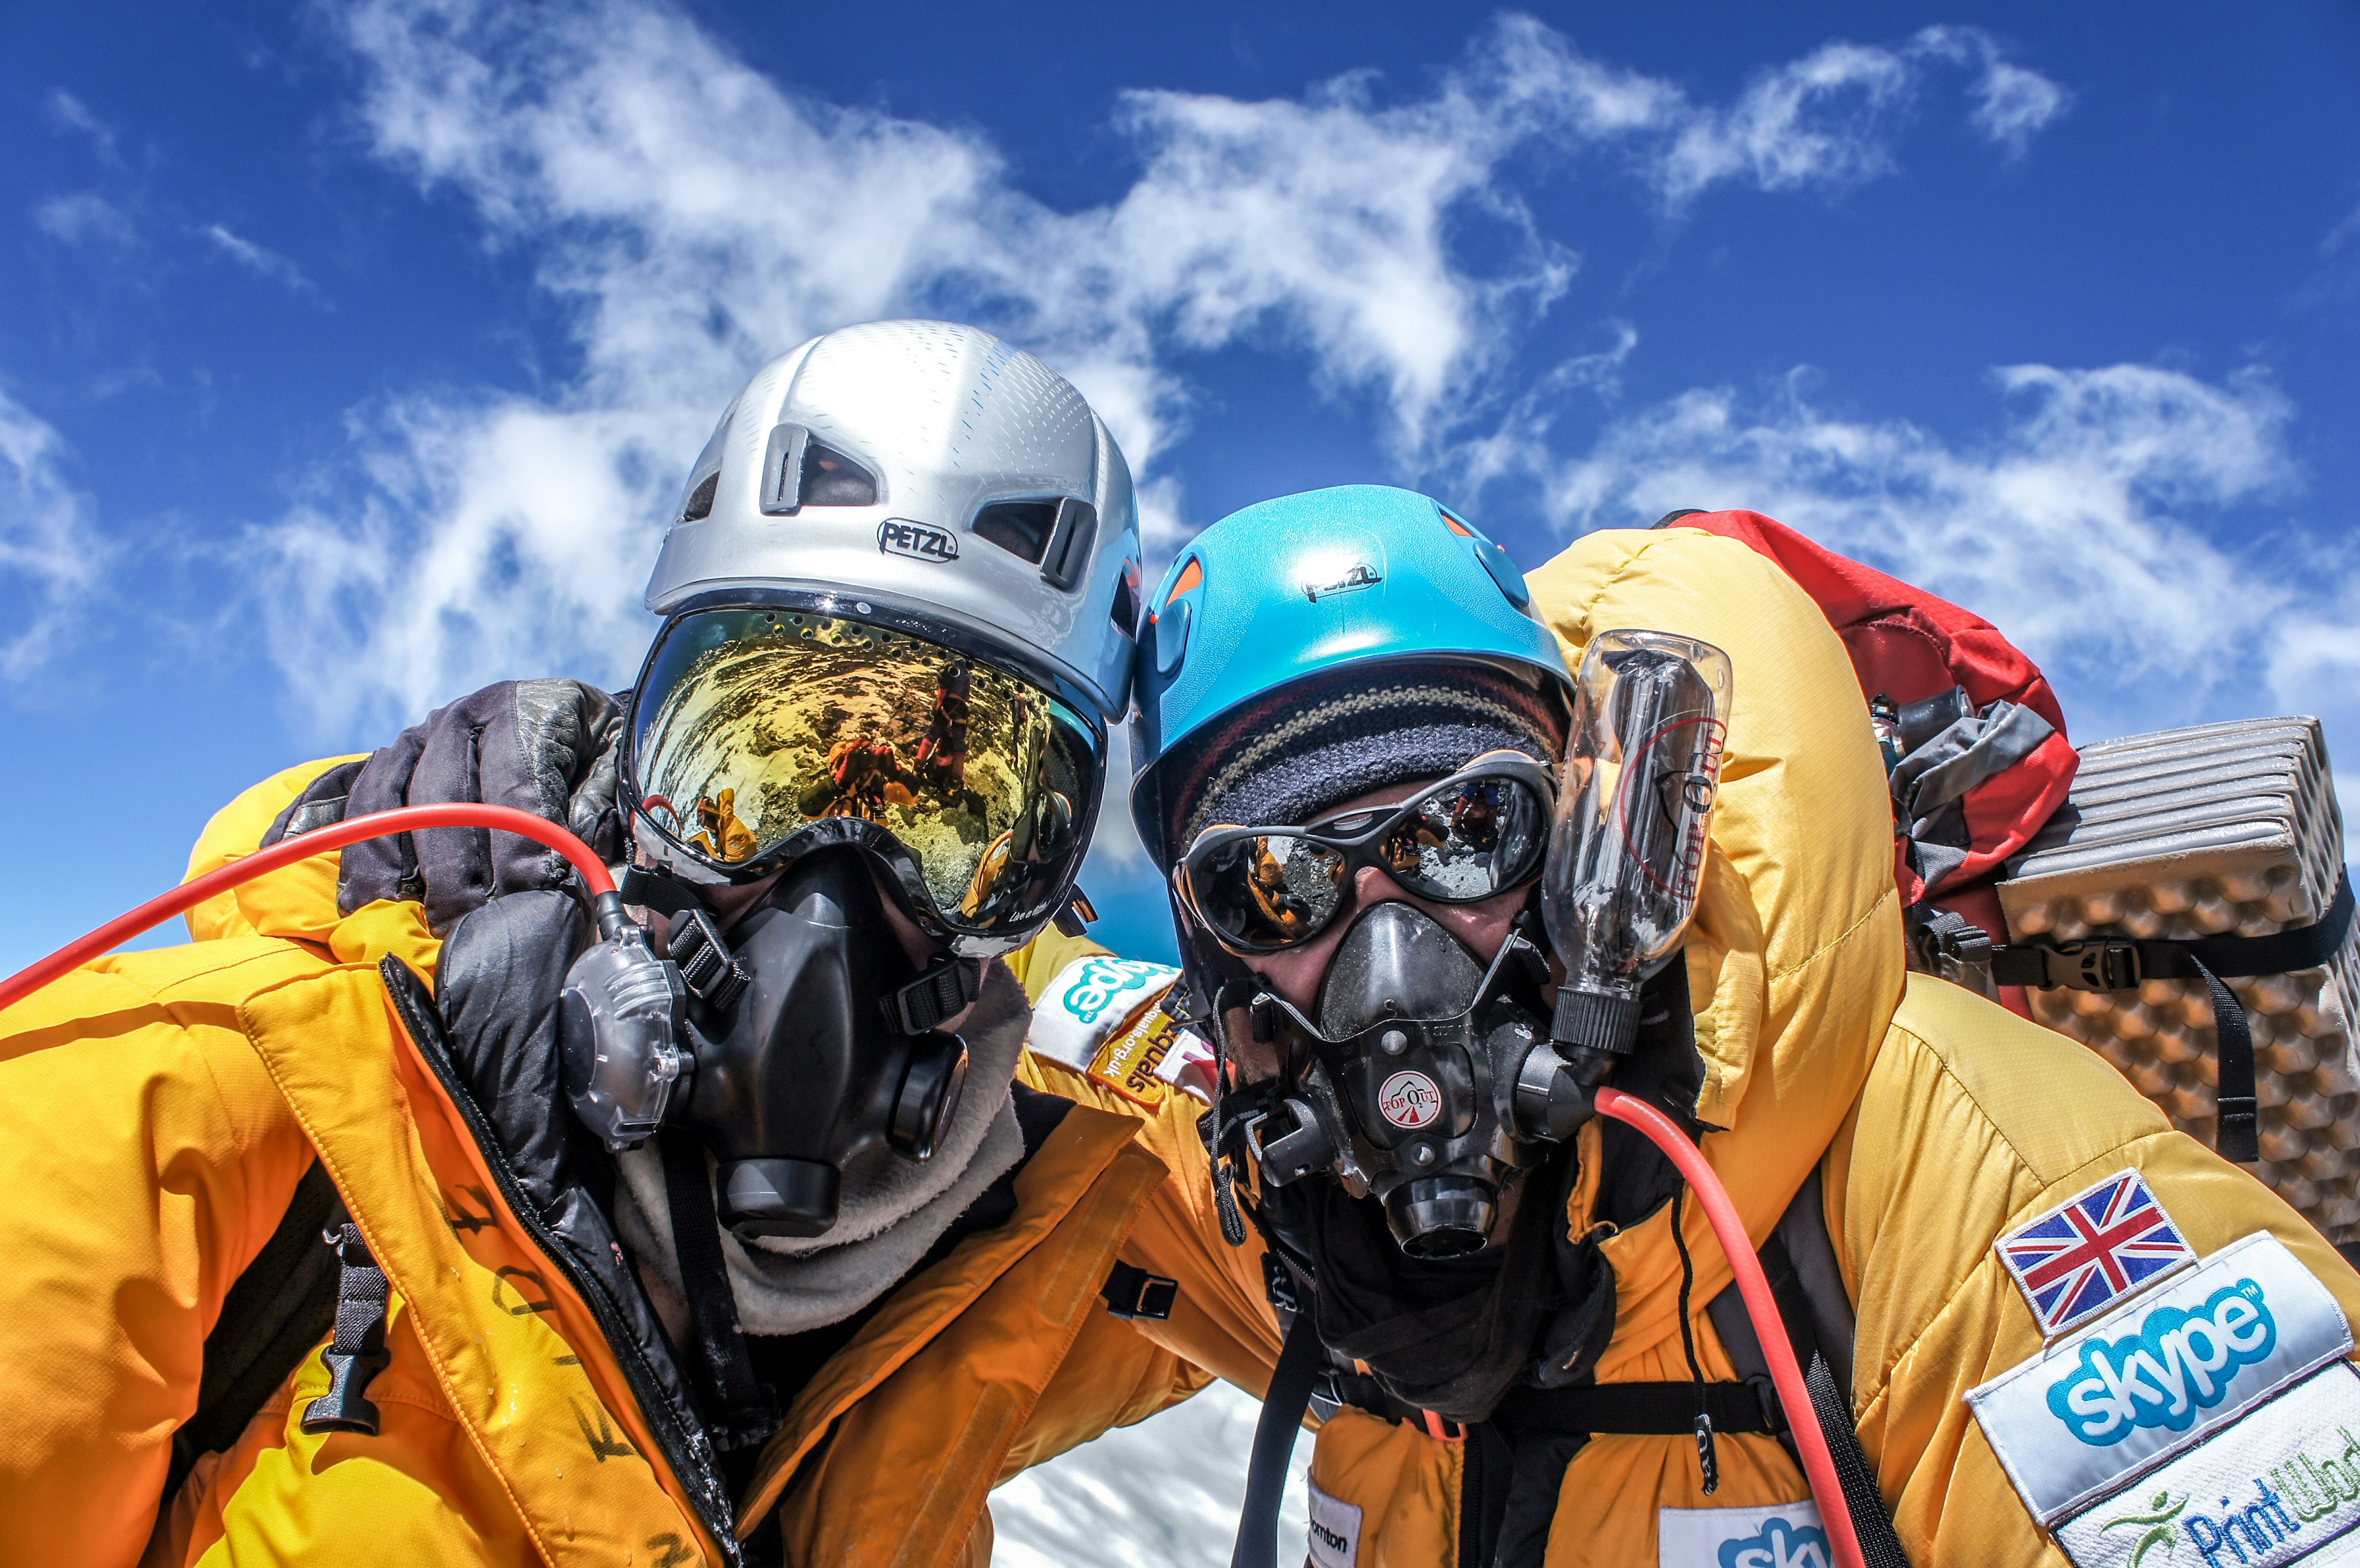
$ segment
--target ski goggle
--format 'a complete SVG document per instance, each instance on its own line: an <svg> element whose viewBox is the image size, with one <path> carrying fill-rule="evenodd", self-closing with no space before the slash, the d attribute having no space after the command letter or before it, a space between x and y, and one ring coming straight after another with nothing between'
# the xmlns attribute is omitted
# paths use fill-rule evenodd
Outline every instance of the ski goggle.
<svg viewBox="0 0 2360 1568"><path fill-rule="evenodd" d="M1376 866L1409 893L1446 905L1477 902L1532 882L1542 868L1555 794L1551 771L1520 752L1501 751L1477 757L1469 767L1400 803L1356 810L1308 826L1264 827L1215 825L1201 833L1172 872L1175 889L1186 910L1229 951L1243 955L1277 953L1317 938L1352 900L1355 873L1361 866Z"/></svg>
<svg viewBox="0 0 2360 1568"><path fill-rule="evenodd" d="M957 939L962 952L1000 951L1054 915L1071 892L1103 782L1102 749L1094 727L1045 687L969 653L892 627L812 609L753 606L690 611L661 631L636 690L623 776L628 805L660 860L700 881L748 882L825 844L851 844L868 850L894 876L908 911L930 935Z"/></svg>

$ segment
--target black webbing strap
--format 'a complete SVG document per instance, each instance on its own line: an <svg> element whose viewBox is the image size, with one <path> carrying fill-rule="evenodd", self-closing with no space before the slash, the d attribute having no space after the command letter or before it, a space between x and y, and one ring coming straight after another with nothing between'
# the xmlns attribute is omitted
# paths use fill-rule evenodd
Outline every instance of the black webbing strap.
<svg viewBox="0 0 2360 1568"><path fill-rule="evenodd" d="M671 916L705 906L692 884L665 873L636 866L628 867L617 889L625 905L654 909Z"/></svg>
<svg viewBox="0 0 2360 1568"><path fill-rule="evenodd" d="M1805 1375L1806 1388L1828 1446L1866 1568L1909 1568L1867 1457L1859 1442L1849 1399L1839 1389L1825 1357L1814 1350Z"/></svg>
<svg viewBox="0 0 2360 1568"><path fill-rule="evenodd" d="M2345 941L2353 923L2355 901L2348 874L2339 874L2337 890L2325 915L2311 924L2268 935L2219 937L2181 941L2096 937L2068 943L2036 942L1998 947L1991 954L1992 977L2002 985L2108 991L2134 990L2147 979L2201 979L2207 988L2214 1018L2216 1042L2216 1151L2233 1161L2251 1164L2259 1159L2256 1065L2249 1019L2225 978L2290 973L2328 964Z"/></svg>
<svg viewBox="0 0 2360 1568"><path fill-rule="evenodd" d="M2221 977L2200 962L2191 958L2196 971L2207 986L2214 1016L2216 1040L2216 1153L2234 1162L2250 1164L2259 1160L2256 1069L2249 1021L2241 1003Z"/></svg>
<svg viewBox="0 0 2360 1568"><path fill-rule="evenodd" d="M1775 1434L1786 1430L1786 1420L1774 1387L1766 1377L1746 1381L1626 1382L1549 1389L1524 1387L1512 1388L1500 1399L1491 1418L1514 1430L1616 1435L1691 1435L1701 1409L1717 1433Z"/></svg>
<svg viewBox="0 0 2360 1568"><path fill-rule="evenodd" d="M1279 1512L1292 1452L1308 1407L1314 1380L1323 1354L1310 1313L1298 1314L1289 1327L1262 1405L1252 1443L1245 1493L1232 1559L1232 1568L1277 1568Z"/></svg>
<svg viewBox="0 0 2360 1568"><path fill-rule="evenodd" d="M757 1383L729 1281L703 1146L691 1135L675 1129L659 1136L668 1205L683 1293L693 1315L699 1353L694 1362L707 1410L707 1424L715 1448L725 1452L766 1441L781 1421L770 1391Z"/></svg>
<svg viewBox="0 0 2360 1568"><path fill-rule="evenodd" d="M922 975L883 998L881 1003L889 1026L904 1035L918 1036L934 1029L969 1006L979 994L983 964L977 959L939 958Z"/></svg>
<svg viewBox="0 0 2360 1568"><path fill-rule="evenodd" d="M2155 940L2102 936L2069 942L2035 942L1995 948L1991 956L1994 982L2002 985L2108 991L2129 990L2149 978L2193 978L2202 974L2229 978L2288 973L2326 965L2341 948L2352 927L2356 901L2347 874L2339 874L2337 889L2325 914L2310 924L2267 935Z"/></svg>
<svg viewBox="0 0 2360 1568"><path fill-rule="evenodd" d="M379 1432L379 1410L366 1396L369 1384L391 1361L385 1343L388 1290L385 1273L377 1266L355 1225L347 1218L324 1236L336 1252L340 1269L333 1335L322 1359L332 1377L329 1391L309 1402L300 1425L307 1433L348 1432L375 1436Z"/></svg>

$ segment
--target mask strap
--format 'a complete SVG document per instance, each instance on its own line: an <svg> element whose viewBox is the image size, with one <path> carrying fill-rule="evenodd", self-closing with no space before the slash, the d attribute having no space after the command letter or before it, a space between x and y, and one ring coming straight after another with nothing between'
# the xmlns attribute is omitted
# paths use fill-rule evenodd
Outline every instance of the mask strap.
<svg viewBox="0 0 2360 1568"><path fill-rule="evenodd" d="M634 866L627 869L618 889L623 904L658 910L667 915L676 915L687 910L705 909L706 905L693 885L661 871Z"/></svg>
<svg viewBox="0 0 2360 1568"><path fill-rule="evenodd" d="M692 1311L697 1342L699 1381L707 1409L709 1434L716 1449L725 1452L762 1443L778 1428L781 1419L772 1389L757 1383L728 1278L704 1149L693 1136L675 1128L659 1136L668 1206L683 1292Z"/></svg>
<svg viewBox="0 0 2360 1568"><path fill-rule="evenodd" d="M917 1036L932 1030L972 1004L979 994L983 966L982 960L939 957L916 979L888 995L881 1002L888 1026L904 1036Z"/></svg>

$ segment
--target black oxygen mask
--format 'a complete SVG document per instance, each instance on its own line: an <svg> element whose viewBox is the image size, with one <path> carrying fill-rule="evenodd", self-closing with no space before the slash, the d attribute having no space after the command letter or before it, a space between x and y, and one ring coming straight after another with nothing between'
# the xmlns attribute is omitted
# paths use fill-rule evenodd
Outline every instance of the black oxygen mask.
<svg viewBox="0 0 2360 1568"><path fill-rule="evenodd" d="M725 942L705 911L694 909L674 919L669 961L603 942L584 954L569 975L561 1034L567 1092L577 1114L615 1149L634 1147L661 1126L690 1130L717 1160L720 1221L740 1238L821 1236L836 1223L845 1166L880 1146L915 1161L928 1159L956 1110L967 1062L964 1041L940 1029L907 1029L908 1011L894 1005L922 978L889 921L866 859L858 849L836 846L796 859Z"/></svg>
<svg viewBox="0 0 2360 1568"><path fill-rule="evenodd" d="M1396 1243L1415 1258L1447 1258L1477 1251L1489 1243L1497 1217L1499 1191L1508 1171L1532 1166L1590 1112L1549 1046L1540 992L1546 962L1518 924L1488 964L1414 903L1389 899L1364 908L1338 944L1318 993L1316 1020L1265 991L1251 1008L1256 1035L1278 1047L1283 1069L1273 1111L1250 1117L1245 1130L1264 1182L1277 1186L1326 1171L1355 1196L1378 1196Z"/></svg>
<svg viewBox="0 0 2360 1568"><path fill-rule="evenodd" d="M967 1062L963 1042L937 1030L912 1037L891 1028L881 1002L919 975L888 920L869 868L858 851L841 848L805 856L790 866L761 904L733 929L730 944L750 980L718 1036L703 1039L682 1120L718 1160L721 1222L740 1237L822 1235L836 1220L842 1170L854 1158L882 1145L916 1160L927 1159L956 1108Z"/></svg>

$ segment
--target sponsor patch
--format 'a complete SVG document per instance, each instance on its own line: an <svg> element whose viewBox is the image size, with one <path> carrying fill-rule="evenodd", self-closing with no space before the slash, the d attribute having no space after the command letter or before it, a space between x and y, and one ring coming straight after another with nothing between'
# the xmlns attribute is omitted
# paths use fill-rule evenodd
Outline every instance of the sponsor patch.
<svg viewBox="0 0 2360 1568"><path fill-rule="evenodd" d="M1328 1497L1315 1482L1308 1484L1308 1568L1357 1568L1358 1550L1363 1515L1362 1508Z"/></svg>
<svg viewBox="0 0 2360 1568"><path fill-rule="evenodd" d="M1159 1007L1148 1007L1130 1029L1109 1039L1098 1050L1088 1070L1089 1076L1123 1096L1149 1108L1161 1105L1169 1095L1168 1083L1159 1076L1159 1068L1185 1030Z"/></svg>
<svg viewBox="0 0 2360 1568"><path fill-rule="evenodd" d="M2086 1320L2194 1260L2194 1253L2136 1171L2121 1171L2000 1237L1994 1250L2024 1294L2046 1339Z"/></svg>
<svg viewBox="0 0 2360 1568"><path fill-rule="evenodd" d="M2113 1311L1966 1396L1977 1421L2031 1514L2045 1525L2234 1421L2262 1400L2353 1347L2349 1324L2329 1292L2276 1237L2258 1232L2223 1248L2194 1268Z"/></svg>
<svg viewBox="0 0 2360 1568"><path fill-rule="evenodd" d="M1212 1100L1216 1064L1212 1046L1192 1029L1183 1029L1154 1072L1157 1078L1209 1105Z"/></svg>
<svg viewBox="0 0 2360 1568"><path fill-rule="evenodd" d="M2058 1525L2055 1538L2076 1568L2278 1568L2297 1563L2343 1561L2360 1550L2360 1372L2341 1361L2322 1369L2123 1488Z"/></svg>
<svg viewBox="0 0 2360 1568"><path fill-rule="evenodd" d="M1808 1501L1743 1508L1660 1508L1658 1515L1658 1568L1832 1568L1833 1558L1815 1504Z"/></svg>
<svg viewBox="0 0 2360 1568"><path fill-rule="evenodd" d="M1077 1072L1088 1072L1104 1044L1176 980L1178 970L1168 966L1094 954L1074 961L1056 975L1034 1009L1027 1043L1032 1051Z"/></svg>

